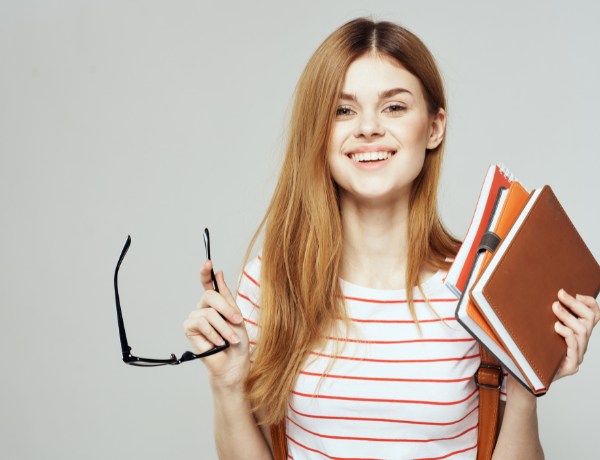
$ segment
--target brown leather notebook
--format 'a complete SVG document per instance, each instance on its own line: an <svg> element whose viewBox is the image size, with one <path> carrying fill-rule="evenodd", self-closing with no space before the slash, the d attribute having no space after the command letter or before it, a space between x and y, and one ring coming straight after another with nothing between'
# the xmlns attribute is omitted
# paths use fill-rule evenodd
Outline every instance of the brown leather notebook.
<svg viewBox="0 0 600 460"><path fill-rule="evenodd" d="M558 291L563 287L567 293L598 296L600 289L600 267L548 185L533 192L512 228L496 250L489 264L471 290L469 295L525 378L531 392L537 395L545 394L566 354L565 340L553 329L557 318L552 309L552 303L558 300Z"/></svg>

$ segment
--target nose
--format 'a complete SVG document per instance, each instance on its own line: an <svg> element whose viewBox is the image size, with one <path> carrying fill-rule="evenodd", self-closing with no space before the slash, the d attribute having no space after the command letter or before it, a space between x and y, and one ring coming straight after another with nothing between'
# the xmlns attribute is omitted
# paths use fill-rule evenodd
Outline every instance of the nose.
<svg viewBox="0 0 600 460"><path fill-rule="evenodd" d="M363 137L367 139L375 137L381 137L385 135L385 131L377 116L377 114L368 112L363 112L354 131L354 136L358 138Z"/></svg>

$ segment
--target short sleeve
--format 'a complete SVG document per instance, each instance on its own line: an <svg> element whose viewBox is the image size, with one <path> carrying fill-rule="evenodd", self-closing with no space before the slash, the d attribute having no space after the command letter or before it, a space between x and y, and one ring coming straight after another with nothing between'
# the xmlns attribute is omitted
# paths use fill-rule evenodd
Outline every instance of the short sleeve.
<svg viewBox="0 0 600 460"><path fill-rule="evenodd" d="M261 260L259 255L248 263L244 268L238 280L239 287L236 296L236 303L241 311L249 338L251 351L256 344L260 328L259 324L260 304L260 270Z"/></svg>
<svg viewBox="0 0 600 460"><path fill-rule="evenodd" d="M503 379L500 391L500 400L502 401L506 401L507 397L507 385L508 373L504 367L502 367L503 377Z"/></svg>

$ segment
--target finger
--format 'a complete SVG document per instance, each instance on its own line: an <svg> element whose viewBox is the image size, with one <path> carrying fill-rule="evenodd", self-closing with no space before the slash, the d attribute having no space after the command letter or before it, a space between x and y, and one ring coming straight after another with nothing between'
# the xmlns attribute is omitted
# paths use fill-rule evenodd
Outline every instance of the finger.
<svg viewBox="0 0 600 460"><path fill-rule="evenodd" d="M590 296L586 296L578 294L577 293L576 298L589 308L590 308L594 315L594 327L600 320L600 308L596 299Z"/></svg>
<svg viewBox="0 0 600 460"><path fill-rule="evenodd" d="M199 331L209 340L215 345L219 346L224 344L224 340L221 334L216 330L215 325L217 321L214 317L209 320L207 316L202 316L197 319Z"/></svg>
<svg viewBox="0 0 600 460"><path fill-rule="evenodd" d="M225 282L224 275L223 271L219 271L215 276L219 290L223 296L230 304L235 305L239 312L235 299L231 293Z"/></svg>
<svg viewBox="0 0 600 460"><path fill-rule="evenodd" d="M556 321L555 325L555 329L558 334L564 337L567 347L567 354L561 367L562 367L565 374L571 375L577 372L582 359L580 359L578 347L578 342L574 333L570 328Z"/></svg>
<svg viewBox="0 0 600 460"><path fill-rule="evenodd" d="M198 309L202 309L211 308L217 311L233 324L240 324L243 320L241 313L235 302L231 305L221 294L211 290L204 293L198 305Z"/></svg>
<svg viewBox="0 0 600 460"><path fill-rule="evenodd" d="M207 339L215 345L224 345L223 337L232 343L237 343L241 340L239 337L227 322L213 309L205 309L202 315L196 318L190 319L190 320L197 330Z"/></svg>
<svg viewBox="0 0 600 460"><path fill-rule="evenodd" d="M208 259L203 265L200 270L200 280L203 287L205 291L214 290L211 277L212 261Z"/></svg>
<svg viewBox="0 0 600 460"><path fill-rule="evenodd" d="M565 308L558 301L553 303L553 308L556 315L564 325L570 328L576 335L578 339L583 339L587 344L588 333L588 329L585 324L573 315L569 310Z"/></svg>
<svg viewBox="0 0 600 460"><path fill-rule="evenodd" d="M215 310L211 309L206 311L206 317L209 322L213 328L217 331L219 335L227 340L232 343L236 343L240 342L240 337L233 329L228 322L223 319Z"/></svg>
<svg viewBox="0 0 600 460"><path fill-rule="evenodd" d="M579 300L573 297L564 291L564 289L561 289L558 294L559 300L566 306L570 309L573 314L588 321L592 325L594 318L594 311L585 304Z"/></svg>
<svg viewBox="0 0 600 460"><path fill-rule="evenodd" d="M189 318L184 321L183 328L185 334L188 338L193 347L196 354L200 354L214 348L214 344L209 340L205 336L200 330L199 326L199 322L200 318Z"/></svg>

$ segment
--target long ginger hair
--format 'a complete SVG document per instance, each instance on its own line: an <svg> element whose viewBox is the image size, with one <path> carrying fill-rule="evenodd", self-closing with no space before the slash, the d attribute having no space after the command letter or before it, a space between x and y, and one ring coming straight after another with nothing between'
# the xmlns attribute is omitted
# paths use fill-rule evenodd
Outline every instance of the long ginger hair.
<svg viewBox="0 0 600 460"><path fill-rule="evenodd" d="M264 227L260 275L260 332L254 352L254 364L245 383L245 389L254 409L265 408L267 416L262 423L275 424L284 418L288 399L301 368L314 348L332 331L340 331L340 323L352 328L348 318L338 275L342 250L342 227L337 186L331 176L327 161L327 147L346 70L353 61L367 53L394 59L420 80L430 114L435 115L440 108L447 109L442 79L432 55L419 38L401 26L390 22L376 22L368 18L359 18L342 25L323 42L309 60L294 91L294 102L287 128L285 155L277 184L265 216L252 238L243 262L245 267L253 247ZM444 227L437 213L437 191L445 140L439 146L427 152L422 170L413 183L409 204L409 246L405 282L409 310L420 331L413 301L413 289L415 285L423 293L418 277L421 267L426 264L436 269L448 269L450 264L445 258L455 256L460 244Z"/></svg>

